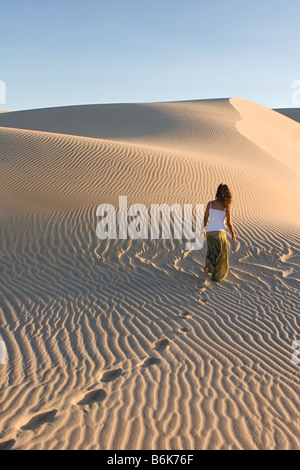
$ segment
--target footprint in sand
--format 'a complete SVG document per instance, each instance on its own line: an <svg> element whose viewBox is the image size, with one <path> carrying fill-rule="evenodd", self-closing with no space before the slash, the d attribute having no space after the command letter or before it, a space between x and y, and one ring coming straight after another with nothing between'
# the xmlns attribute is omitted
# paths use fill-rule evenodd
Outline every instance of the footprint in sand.
<svg viewBox="0 0 300 470"><path fill-rule="evenodd" d="M103 401L106 397L106 392L102 389L97 389L99 390L94 390L86 394L77 404L78 405L91 405L94 403Z"/></svg>
<svg viewBox="0 0 300 470"><path fill-rule="evenodd" d="M120 368L118 369L114 369L104 372L104 373L101 379L102 382L110 382L114 380L119 377L122 373L122 369Z"/></svg>
<svg viewBox="0 0 300 470"><path fill-rule="evenodd" d="M180 332L188 332L189 330L189 328L187 327L182 327L181 329L180 327Z"/></svg>
<svg viewBox="0 0 300 470"><path fill-rule="evenodd" d="M158 358L154 357L149 357L143 362L144 363L140 366L144 368L145 367L149 367L153 365L157 365L162 361Z"/></svg>
<svg viewBox="0 0 300 470"><path fill-rule="evenodd" d="M13 447L16 442L14 439L12 439L7 441L1 442L0 443L0 450L9 450Z"/></svg>
<svg viewBox="0 0 300 470"><path fill-rule="evenodd" d="M52 422L57 412L57 410L52 410L47 412L38 414L32 418L31 418L29 422L20 428L22 430L33 430L37 428L46 423Z"/></svg>
<svg viewBox="0 0 300 470"><path fill-rule="evenodd" d="M183 311L185 312L181 312L180 315L181 317L186 318L191 318L191 315L189 311Z"/></svg>
<svg viewBox="0 0 300 470"><path fill-rule="evenodd" d="M168 339L164 339L157 341L155 344L155 349L158 350L162 350L166 348L170 343Z"/></svg>

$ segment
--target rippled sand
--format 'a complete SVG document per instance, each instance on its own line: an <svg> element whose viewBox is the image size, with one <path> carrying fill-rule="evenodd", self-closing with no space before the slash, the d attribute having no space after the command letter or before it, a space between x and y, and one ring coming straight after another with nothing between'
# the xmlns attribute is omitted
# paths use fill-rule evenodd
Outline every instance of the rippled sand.
<svg viewBox="0 0 300 470"><path fill-rule="evenodd" d="M6 346L7 364L0 364L0 449L300 449L299 366L292 361L292 343L299 338L299 200L300 124L283 115L241 98L185 102L140 104L77 106L5 113L0 115L0 232L1 242L0 339ZM128 203L205 204L214 197L219 182L228 183L233 193L232 215L237 237L236 244L229 238L230 272L225 282L215 283L203 276L206 249L186 252L184 240L120 240L100 241L96 235L96 207L105 201L117 206L120 194L128 196Z"/></svg>

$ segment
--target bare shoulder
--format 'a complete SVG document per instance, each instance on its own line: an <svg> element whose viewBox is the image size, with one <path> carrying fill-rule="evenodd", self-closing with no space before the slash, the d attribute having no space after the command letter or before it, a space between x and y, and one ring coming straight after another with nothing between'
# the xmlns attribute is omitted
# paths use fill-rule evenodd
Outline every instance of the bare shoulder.
<svg viewBox="0 0 300 470"><path fill-rule="evenodd" d="M231 216L231 209L232 211L231 203L229 206L225 208L226 212L226 215L229 220Z"/></svg>

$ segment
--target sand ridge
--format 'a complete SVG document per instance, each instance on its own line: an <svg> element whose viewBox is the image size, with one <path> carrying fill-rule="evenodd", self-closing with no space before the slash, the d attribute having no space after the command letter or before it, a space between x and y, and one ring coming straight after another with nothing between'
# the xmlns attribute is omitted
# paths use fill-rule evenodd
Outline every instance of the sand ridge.
<svg viewBox="0 0 300 470"><path fill-rule="evenodd" d="M0 366L0 448L20 449L299 449L299 370L291 360L292 344L299 332L299 183L298 150L300 141L299 124L277 113L245 100L225 99L139 105L96 105L17 112L0 118L0 213L1 259L0 338L6 345L8 361ZM202 275L206 250L184 251L184 240L98 240L95 234L97 205L103 202L117 203L118 195L127 195L129 203L203 203L212 199L218 182L228 182L234 194L233 215L237 236L235 245L229 238L230 274L224 283L216 284Z"/></svg>

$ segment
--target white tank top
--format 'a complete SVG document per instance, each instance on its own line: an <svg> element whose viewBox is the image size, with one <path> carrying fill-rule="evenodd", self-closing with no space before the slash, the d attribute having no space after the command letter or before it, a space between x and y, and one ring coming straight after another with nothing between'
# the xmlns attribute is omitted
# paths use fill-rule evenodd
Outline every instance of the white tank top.
<svg viewBox="0 0 300 470"><path fill-rule="evenodd" d="M210 219L206 229L206 232L215 231L222 231L226 232L226 228L224 224L225 219L226 215L226 209L222 210L219 210L211 208L211 200L210 202L209 215Z"/></svg>

